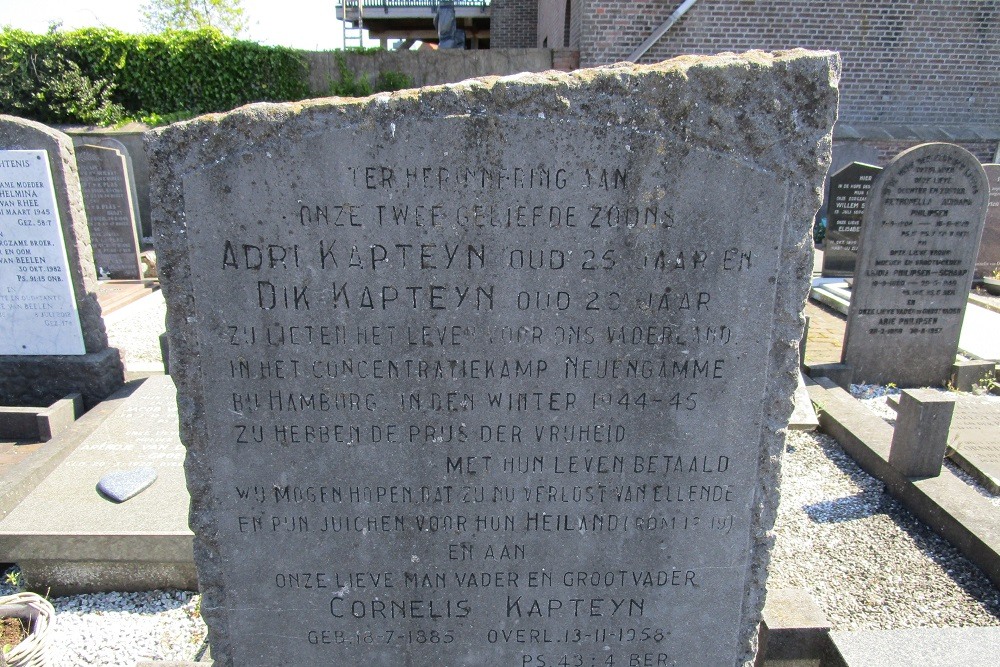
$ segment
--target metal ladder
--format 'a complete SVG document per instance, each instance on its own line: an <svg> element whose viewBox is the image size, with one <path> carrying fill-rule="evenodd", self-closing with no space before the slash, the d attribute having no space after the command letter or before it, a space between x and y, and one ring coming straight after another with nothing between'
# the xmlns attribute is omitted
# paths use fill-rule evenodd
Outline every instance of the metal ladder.
<svg viewBox="0 0 1000 667"><path fill-rule="evenodd" d="M364 0L357 0L356 16L357 18L356 27L354 27L348 17L354 18L354 11L349 15L349 11L347 0L342 0L343 4L343 13L344 19L342 23L343 35L343 47L345 50L351 48L363 48L363 6Z"/></svg>

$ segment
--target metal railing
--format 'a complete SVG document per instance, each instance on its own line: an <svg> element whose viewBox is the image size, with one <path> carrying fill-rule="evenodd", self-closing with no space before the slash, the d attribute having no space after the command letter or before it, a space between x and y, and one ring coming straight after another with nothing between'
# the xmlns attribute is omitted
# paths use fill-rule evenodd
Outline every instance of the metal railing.
<svg viewBox="0 0 1000 667"><path fill-rule="evenodd" d="M422 7L435 8L440 4L439 0L363 0L364 9L368 11L383 9L387 11L391 8L415 8ZM454 7L478 7L484 10L490 5L490 0L453 0ZM362 0L339 0L339 5L344 9L357 9Z"/></svg>

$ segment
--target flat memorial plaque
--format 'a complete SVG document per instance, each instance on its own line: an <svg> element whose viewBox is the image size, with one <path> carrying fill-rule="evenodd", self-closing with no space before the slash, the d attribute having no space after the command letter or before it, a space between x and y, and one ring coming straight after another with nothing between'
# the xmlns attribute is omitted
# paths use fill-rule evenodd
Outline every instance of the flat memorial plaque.
<svg viewBox="0 0 1000 667"><path fill-rule="evenodd" d="M991 494L1000 495L1000 399L982 397L974 399L960 399L956 403L948 438L949 458L979 481Z"/></svg>
<svg viewBox="0 0 1000 667"><path fill-rule="evenodd" d="M777 466L798 373L797 347L812 258L809 231L826 167L836 100L836 56L801 52L683 59L672 63L478 81L361 100L258 106L165 129L152 142L156 235L168 308L172 372L177 380L203 605L217 665L285 664L530 666L731 665L752 660L751 640L762 603L767 537L776 506ZM734 108L699 97L731 89ZM770 111L744 116L757 100Z"/></svg>
<svg viewBox="0 0 1000 667"><path fill-rule="evenodd" d="M864 209L867 195L877 174L882 171L880 167L857 162L853 162L831 176L827 213L828 224L824 243L822 275L832 277L853 277Z"/></svg>
<svg viewBox="0 0 1000 667"><path fill-rule="evenodd" d="M976 157L959 146L932 142L905 151L892 160L878 177L867 201L843 349L843 362L853 367L854 382L882 384L893 382L901 387L943 386L948 380L954 362L984 222L988 193L987 179Z"/></svg>
<svg viewBox="0 0 1000 667"><path fill-rule="evenodd" d="M53 183L47 153L42 150L0 150L0 282L0 355L85 355L83 338L68 265L68 259L53 188Z"/></svg>

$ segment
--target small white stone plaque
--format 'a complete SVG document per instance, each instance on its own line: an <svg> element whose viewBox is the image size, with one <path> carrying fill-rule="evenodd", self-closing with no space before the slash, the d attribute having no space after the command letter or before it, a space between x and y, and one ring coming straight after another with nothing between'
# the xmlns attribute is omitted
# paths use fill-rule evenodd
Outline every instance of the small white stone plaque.
<svg viewBox="0 0 1000 667"><path fill-rule="evenodd" d="M62 231L47 153L42 150L0 150L0 355L83 355L85 350Z"/></svg>

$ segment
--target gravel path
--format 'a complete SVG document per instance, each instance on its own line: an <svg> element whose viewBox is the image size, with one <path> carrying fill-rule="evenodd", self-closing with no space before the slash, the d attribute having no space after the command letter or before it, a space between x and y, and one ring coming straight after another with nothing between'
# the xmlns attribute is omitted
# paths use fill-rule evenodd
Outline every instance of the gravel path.
<svg viewBox="0 0 1000 667"><path fill-rule="evenodd" d="M882 484L862 471L830 436L792 431L783 461L782 488L769 588L797 587L807 590L826 613L835 630L890 629L917 627L970 626L1000 626L1000 593L983 574L886 494ZM60 666L132 667L142 659L192 660L199 655L206 631L198 611L199 595L186 591L158 591L149 593L116 593L53 598L57 619L54 639L55 663ZM108 316L109 338L122 352L131 370L143 370L142 365L161 363L157 335L162 332L165 308L159 291ZM885 388L861 388L871 394L862 401L885 418L894 418L894 412L885 405ZM0 594L11 592L10 586L0 586Z"/></svg>
<svg viewBox="0 0 1000 667"><path fill-rule="evenodd" d="M783 460L781 501L775 529L777 538L772 557L770 588L805 588L822 607L835 630L899 629L905 627L1000 626L1000 593L978 569L916 519L885 492L882 483L863 472L829 435L791 432Z"/></svg>

